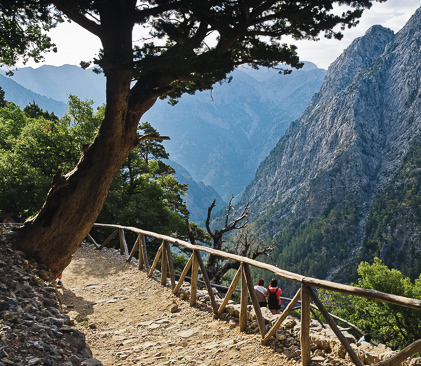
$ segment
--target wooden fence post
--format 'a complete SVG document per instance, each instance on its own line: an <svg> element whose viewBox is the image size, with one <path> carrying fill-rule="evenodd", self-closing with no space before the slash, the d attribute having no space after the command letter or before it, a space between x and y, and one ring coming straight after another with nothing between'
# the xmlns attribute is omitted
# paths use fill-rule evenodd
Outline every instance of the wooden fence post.
<svg viewBox="0 0 421 366"><path fill-rule="evenodd" d="M100 246L100 247L96 249L101 250L103 247L108 246L108 245L112 239L116 236L119 231L120 230L116 229Z"/></svg>
<svg viewBox="0 0 421 366"><path fill-rule="evenodd" d="M163 244L161 244L160 248L159 248L154 260L154 261L151 268L150 269L149 274L148 272L148 277L151 277L156 267L162 252L163 252Z"/></svg>
<svg viewBox="0 0 421 366"><path fill-rule="evenodd" d="M197 290L198 272L198 268L199 266L197 258L196 251L194 250L192 254L193 260L192 259L191 276L190 306L194 306L196 303Z"/></svg>
<svg viewBox="0 0 421 366"><path fill-rule="evenodd" d="M87 236L95 246L97 250L98 249L99 249L100 246L99 245L95 240L90 234L89 232L87 235Z"/></svg>
<svg viewBox="0 0 421 366"><path fill-rule="evenodd" d="M309 288L309 292L311 297L326 320L335 334L343 345L347 351L354 364L358 366L364 366L360 360L355 352L352 348L347 340L336 325L331 317L320 301L317 296L311 288Z"/></svg>
<svg viewBox="0 0 421 366"><path fill-rule="evenodd" d="M310 290L309 286L302 284L301 287L301 332L300 336L301 346L301 354L302 366L308 366L310 363Z"/></svg>
<svg viewBox="0 0 421 366"><path fill-rule="evenodd" d="M135 253L136 248L139 248L139 261L140 259L140 240L141 234L139 234L134 244L129 256L126 261L126 262L130 262L133 257Z"/></svg>
<svg viewBox="0 0 421 366"><path fill-rule="evenodd" d="M217 314L218 310L213 291L212 286L209 279L208 274L205 267L199 251L196 251L195 253L203 278L204 281L206 285L210 299L211 304L214 314Z"/></svg>
<svg viewBox="0 0 421 366"><path fill-rule="evenodd" d="M247 313L248 295L248 291L247 286L246 277L244 269L244 265L245 264L241 263L241 299L240 306L239 323L240 331L244 331L246 327L247 319Z"/></svg>
<svg viewBox="0 0 421 366"><path fill-rule="evenodd" d="M393 356L389 359L381 361L373 366L395 366L401 364L404 360L421 351L421 339L414 342Z"/></svg>
<svg viewBox="0 0 421 366"><path fill-rule="evenodd" d="M140 248L142 248L142 252L141 250L142 255L143 261L142 261L145 266L146 272L149 273L150 269L149 260L148 260L146 244L146 239L144 235L142 235L142 239L140 244ZM140 264L140 261L139 262Z"/></svg>
<svg viewBox="0 0 421 366"><path fill-rule="evenodd" d="M168 242L166 240L165 242L165 247L167 255L167 260L170 277L171 287L172 291L175 287L175 275L173 262L171 252L170 246Z"/></svg>
<svg viewBox="0 0 421 366"><path fill-rule="evenodd" d="M166 285L167 275L168 255L166 242L165 239L162 243L162 249L161 268L161 285Z"/></svg>
<svg viewBox="0 0 421 366"><path fill-rule="evenodd" d="M138 270L144 269L143 268L145 263L144 260L143 246L142 244L143 238L143 234L139 234L138 238L139 240L138 246L139 250L138 268Z"/></svg>
<svg viewBox="0 0 421 366"><path fill-rule="evenodd" d="M177 286L173 289L173 294L176 294L180 288L192 264L193 260L193 254L192 254L189 259L184 268L182 273L179 278Z"/></svg>
<svg viewBox="0 0 421 366"><path fill-rule="evenodd" d="M218 310L217 315L221 315L224 310L234 291L240 279L242 271L242 267L241 264L235 275L223 301Z"/></svg>
<svg viewBox="0 0 421 366"><path fill-rule="evenodd" d="M244 271L246 279L249 295L250 295L255 312L259 328L262 338L264 338L266 331L265 321L263 318L260 307L259 303L256 297L250 271L248 264L244 263L243 266Z"/></svg>
<svg viewBox="0 0 421 366"><path fill-rule="evenodd" d="M286 318L300 298L301 296L301 289L299 289L294 297L290 302L283 312L269 331L265 336L261 343L263 344L263 345L267 343L273 335L274 335L281 324Z"/></svg>
<svg viewBox="0 0 421 366"><path fill-rule="evenodd" d="M125 259L127 259L129 255L128 250L128 249L125 237L124 230L122 229L119 230L120 244L120 254L125 256Z"/></svg>

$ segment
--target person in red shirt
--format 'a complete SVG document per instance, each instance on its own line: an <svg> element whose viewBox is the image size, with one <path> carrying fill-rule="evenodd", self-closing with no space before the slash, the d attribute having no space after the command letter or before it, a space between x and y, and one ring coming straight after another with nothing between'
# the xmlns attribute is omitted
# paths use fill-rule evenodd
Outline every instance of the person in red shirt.
<svg viewBox="0 0 421 366"><path fill-rule="evenodd" d="M282 290L278 287L276 279L272 279L270 285L268 289L268 306L272 313L273 314L280 314L281 306L281 302L280 295L282 294Z"/></svg>

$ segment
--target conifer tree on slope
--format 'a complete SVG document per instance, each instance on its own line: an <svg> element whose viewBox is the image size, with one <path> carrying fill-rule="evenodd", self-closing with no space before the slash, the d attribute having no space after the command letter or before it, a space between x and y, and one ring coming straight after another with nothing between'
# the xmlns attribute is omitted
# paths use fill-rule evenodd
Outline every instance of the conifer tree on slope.
<svg viewBox="0 0 421 366"><path fill-rule="evenodd" d="M106 111L99 133L73 170L55 180L38 215L24 225L15 238L18 248L45 264L57 275L66 267L79 244L90 230L100 211L113 178L129 153L139 142L136 132L140 118L161 97L176 99L183 94L211 88L214 83L222 80L237 66L243 64L274 67L281 63L300 67L295 47L281 43L283 35L291 35L297 39L315 39L321 34L331 38L341 39L341 30L356 24L364 9L372 5L373 0L196 0L16 0L0 2L0 63L12 66L19 59L42 59L42 53L55 48L47 32L59 19L68 18L101 39L102 49L95 63L106 75ZM134 26L149 30L149 35L144 42L134 42ZM331 11L336 4L348 5L348 10L339 15Z"/></svg>

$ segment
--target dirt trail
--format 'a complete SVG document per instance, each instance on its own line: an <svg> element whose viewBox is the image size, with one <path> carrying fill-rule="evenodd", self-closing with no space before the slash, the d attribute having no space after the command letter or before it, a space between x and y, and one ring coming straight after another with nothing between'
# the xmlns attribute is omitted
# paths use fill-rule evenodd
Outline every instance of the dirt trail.
<svg viewBox="0 0 421 366"><path fill-rule="evenodd" d="M116 250L97 251L92 245L83 244L75 254L71 263L63 273L64 286L60 291L64 309L72 316L78 313L76 327L86 334L87 343L93 352L93 356L101 361L104 366L119 365L230 365L236 366L245 365L299 365L299 359L289 359L282 353L277 352L269 346L260 346L260 337L252 328L247 328L246 332L240 332L234 321L215 320L208 305L199 302L195 307L191 307L187 301L173 295L169 288L163 287L155 280L147 277L145 272L139 270L133 265L127 264ZM178 311L173 312L175 303L178 307Z"/></svg>

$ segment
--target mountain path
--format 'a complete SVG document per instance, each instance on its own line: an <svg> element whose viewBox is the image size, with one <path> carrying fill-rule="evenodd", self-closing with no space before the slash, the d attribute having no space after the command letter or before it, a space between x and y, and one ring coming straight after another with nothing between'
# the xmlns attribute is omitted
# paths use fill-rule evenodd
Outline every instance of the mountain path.
<svg viewBox="0 0 421 366"><path fill-rule="evenodd" d="M260 346L260 335L248 324L246 332L240 332L235 320L214 319L210 306L199 301L194 307L190 307L189 302L172 294L170 288L161 286L159 282L147 276L144 271L139 271L134 264L128 264L115 249L95 250L93 245L82 244L63 273L63 286L59 291L64 311L77 319L75 326L85 334L87 344L91 349L94 357L101 361L104 366L119 365L230 365L234 366L247 365L283 365L290 366L300 364L300 358L288 359L286 355L268 346Z"/></svg>

